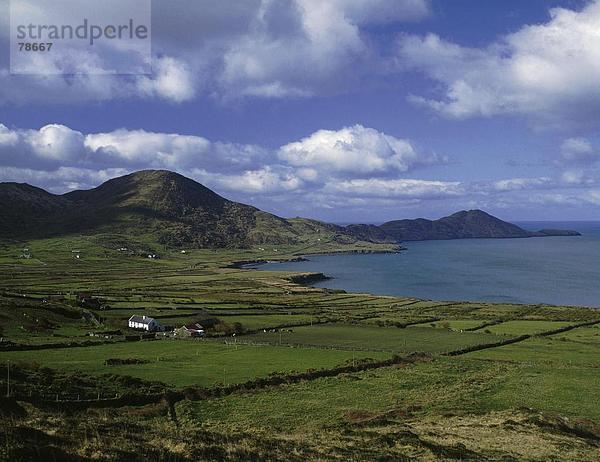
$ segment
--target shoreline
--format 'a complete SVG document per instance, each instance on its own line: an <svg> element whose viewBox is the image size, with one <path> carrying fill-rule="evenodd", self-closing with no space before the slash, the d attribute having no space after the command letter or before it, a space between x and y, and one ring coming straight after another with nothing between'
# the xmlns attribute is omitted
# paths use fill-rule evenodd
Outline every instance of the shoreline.
<svg viewBox="0 0 600 462"><path fill-rule="evenodd" d="M344 250L302 253L298 253L293 257L272 258L268 259L242 260L232 262L225 267L239 269L253 269L252 266L258 266L270 263L280 263L295 262L310 261L308 257L313 256L332 256L346 254L350 255L355 254L359 255L376 254L398 254L408 249L400 245L392 250L367 249L363 250Z"/></svg>

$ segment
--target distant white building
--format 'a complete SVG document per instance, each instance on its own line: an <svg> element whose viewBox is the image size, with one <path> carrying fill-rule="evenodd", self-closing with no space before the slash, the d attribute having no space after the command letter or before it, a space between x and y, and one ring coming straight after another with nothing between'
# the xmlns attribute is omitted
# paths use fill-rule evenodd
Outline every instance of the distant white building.
<svg viewBox="0 0 600 462"><path fill-rule="evenodd" d="M144 330L150 332L156 331L160 330L160 324L153 318L144 315L144 316L133 315L129 319L128 324L129 328Z"/></svg>

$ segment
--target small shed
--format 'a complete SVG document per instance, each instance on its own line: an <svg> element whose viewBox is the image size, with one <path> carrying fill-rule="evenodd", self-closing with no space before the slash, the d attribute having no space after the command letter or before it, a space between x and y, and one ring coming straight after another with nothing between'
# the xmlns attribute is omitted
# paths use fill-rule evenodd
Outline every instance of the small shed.
<svg viewBox="0 0 600 462"><path fill-rule="evenodd" d="M128 324L129 328L137 329L152 332L160 330L160 326L158 322L154 318L143 315L143 316L134 315L129 318Z"/></svg>
<svg viewBox="0 0 600 462"><path fill-rule="evenodd" d="M185 337L205 337L205 331L203 326L197 323L192 323L194 324L185 325L175 330L174 333L176 336Z"/></svg>

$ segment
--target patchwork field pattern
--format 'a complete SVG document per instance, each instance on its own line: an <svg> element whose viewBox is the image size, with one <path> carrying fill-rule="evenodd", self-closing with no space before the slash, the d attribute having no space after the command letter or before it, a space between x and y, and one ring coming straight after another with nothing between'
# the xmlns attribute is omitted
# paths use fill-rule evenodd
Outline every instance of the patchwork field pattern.
<svg viewBox="0 0 600 462"><path fill-rule="evenodd" d="M0 460L29 460L34 453L50 459L89 460L102 453L105 460L389 460L596 460L600 458L600 406L595 398L600 380L600 311L585 308L422 300L347 293L298 285L294 274L240 268L235 262L289 259L312 253L355 250L331 242L239 250L159 251L159 260L122 254L117 247L151 248L144 235L126 243L108 235L25 242L3 242L0 248L0 385L9 397L0 401L4 422ZM147 335L128 329L127 320L133 314L154 317L162 324L177 327L197 321L209 325L205 339L180 339ZM23 247L28 248L32 258L19 258ZM81 293L98 302L81 303Z"/></svg>

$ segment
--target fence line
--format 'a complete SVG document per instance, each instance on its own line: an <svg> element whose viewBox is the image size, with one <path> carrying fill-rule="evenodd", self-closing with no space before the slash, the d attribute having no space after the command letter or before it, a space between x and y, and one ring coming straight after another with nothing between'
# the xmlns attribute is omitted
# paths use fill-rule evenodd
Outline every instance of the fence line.
<svg viewBox="0 0 600 462"><path fill-rule="evenodd" d="M244 340L233 342L225 341L226 345L233 346L237 345L263 347L266 346L276 346L293 348L306 349L338 350L345 351L357 351L374 352L393 353L397 353L399 350L375 348L358 347L354 346L334 345L311 344L305 343L283 343L261 342L256 342Z"/></svg>

